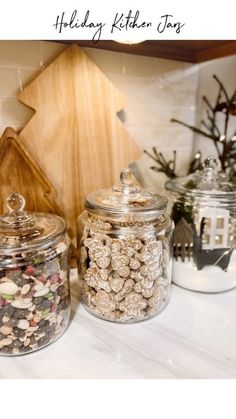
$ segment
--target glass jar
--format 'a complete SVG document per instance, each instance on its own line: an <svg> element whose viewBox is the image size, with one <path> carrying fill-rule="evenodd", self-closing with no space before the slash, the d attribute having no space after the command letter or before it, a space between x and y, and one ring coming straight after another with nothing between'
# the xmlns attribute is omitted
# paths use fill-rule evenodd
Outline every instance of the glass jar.
<svg viewBox="0 0 236 419"><path fill-rule="evenodd" d="M64 220L56 215L45 213L29 213L24 211L25 200L21 195L13 194L7 198L8 213L0 217L0 355L19 355L34 351L52 342L62 334L68 325L70 314L69 262L69 254L70 242L67 234Z"/></svg>
<svg viewBox="0 0 236 419"><path fill-rule="evenodd" d="M212 157L208 157L203 164L203 169L183 178L178 178L168 181L165 186L167 190L172 192L174 199L172 210L172 217L175 223L175 229L173 235L173 282L178 285L191 290L211 293L229 290L236 286L236 253L235 249L236 241L236 186L229 182L228 178L217 169L220 165L218 160Z"/></svg>
<svg viewBox="0 0 236 419"><path fill-rule="evenodd" d="M159 314L167 305L170 295L171 269L171 247L170 242L173 224L166 212L167 199L143 190L137 183L131 171L127 169L121 172L121 186L92 192L88 195L85 204L86 210L78 219L78 234L79 274L81 285L81 295L83 304L88 311L96 316L109 321L128 323L144 320Z"/></svg>

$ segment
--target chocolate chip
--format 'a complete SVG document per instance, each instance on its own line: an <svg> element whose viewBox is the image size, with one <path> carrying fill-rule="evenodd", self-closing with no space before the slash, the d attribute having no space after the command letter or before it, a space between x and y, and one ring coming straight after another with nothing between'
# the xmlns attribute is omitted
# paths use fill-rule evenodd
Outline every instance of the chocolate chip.
<svg viewBox="0 0 236 419"><path fill-rule="evenodd" d="M17 338L24 337L25 333L25 331L17 327L14 327L13 332L13 333Z"/></svg>
<svg viewBox="0 0 236 419"><path fill-rule="evenodd" d="M6 323L5 324L5 325L11 327L15 327L18 323L18 319L17 319L13 317Z"/></svg>
<svg viewBox="0 0 236 419"><path fill-rule="evenodd" d="M13 315L15 310L14 307L13 307L9 304L6 305L0 309L0 316L7 316L12 317Z"/></svg>
<svg viewBox="0 0 236 419"><path fill-rule="evenodd" d="M37 306L43 301L43 297L36 297L33 299L33 303Z"/></svg>
<svg viewBox="0 0 236 419"><path fill-rule="evenodd" d="M15 309L15 311L14 315L15 319L22 319L26 318L26 317L30 312L28 310L22 309Z"/></svg>
<svg viewBox="0 0 236 419"><path fill-rule="evenodd" d="M43 311L49 309L52 304L52 302L46 299L43 299L39 305L40 310L42 310Z"/></svg>

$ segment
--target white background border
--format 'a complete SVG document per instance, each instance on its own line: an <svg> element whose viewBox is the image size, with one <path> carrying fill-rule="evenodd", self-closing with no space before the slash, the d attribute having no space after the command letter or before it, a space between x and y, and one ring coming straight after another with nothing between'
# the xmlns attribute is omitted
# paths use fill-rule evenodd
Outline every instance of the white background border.
<svg viewBox="0 0 236 419"><path fill-rule="evenodd" d="M141 0L120 0L116 2L101 0L86 1L64 0L50 1L40 0L2 0L0 7L0 39L39 39L43 40L70 39L92 39L94 30L86 28L70 29L66 27L60 35L53 25L56 21L57 16L61 16L63 11L68 22L73 11L77 10L78 23L82 22L88 9L90 13L90 22L97 23L102 22L106 24L102 31L102 39L117 39L121 37L125 39L139 38L146 39L221 39L236 39L235 20L235 5L232 0L216 1L207 1L165 0L159 1ZM134 15L138 9L140 13L140 21L153 21L152 29L136 29L124 30L111 34L111 26L116 13L126 15L130 9ZM157 25L161 20L161 16L167 14L173 15L171 22L186 23L179 33L170 28L161 33L156 32Z"/></svg>

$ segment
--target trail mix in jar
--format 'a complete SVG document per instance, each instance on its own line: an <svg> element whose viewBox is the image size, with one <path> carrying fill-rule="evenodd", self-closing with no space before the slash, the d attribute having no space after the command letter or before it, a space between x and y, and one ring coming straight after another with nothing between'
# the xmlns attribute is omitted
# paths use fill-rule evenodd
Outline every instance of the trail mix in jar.
<svg viewBox="0 0 236 419"><path fill-rule="evenodd" d="M50 343L62 334L68 324L70 313L69 263L70 253L70 241L67 234L64 220L60 217L53 214L28 212L24 211L25 201L20 194L11 194L7 199L7 205L9 212L0 216L0 355L19 355L34 351Z"/></svg>
<svg viewBox="0 0 236 419"><path fill-rule="evenodd" d="M97 316L111 321L124 322L140 321L153 316L162 310L167 303L170 291L170 266L169 241L164 237L158 237L154 234L137 238L125 236L124 238L110 238L108 233L112 231L113 227L109 222L103 223L92 216L84 229L81 241L80 258L81 296L83 301L88 309Z"/></svg>
<svg viewBox="0 0 236 419"><path fill-rule="evenodd" d="M32 264L18 268L0 269L0 353L5 354L16 354L25 353L39 348L46 345L60 335L67 325L70 313L70 296L67 263L67 252L66 252L53 259L39 264Z"/></svg>

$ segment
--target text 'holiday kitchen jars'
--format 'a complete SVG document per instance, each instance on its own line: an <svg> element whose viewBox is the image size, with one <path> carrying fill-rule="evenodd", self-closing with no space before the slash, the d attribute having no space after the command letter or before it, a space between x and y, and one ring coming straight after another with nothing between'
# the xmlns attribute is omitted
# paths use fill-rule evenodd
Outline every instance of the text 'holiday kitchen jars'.
<svg viewBox="0 0 236 419"><path fill-rule="evenodd" d="M78 219L78 241L79 271L82 301L89 312L103 319L122 323L140 321L156 315L164 309L168 302L170 295L171 271L171 250L170 241L174 225L166 213L167 200L161 196L146 191L135 183L135 179L131 171L127 169L122 171L120 176L121 186L92 192L88 196L85 204L86 210Z"/></svg>
<svg viewBox="0 0 236 419"><path fill-rule="evenodd" d="M173 283L192 290L206 292L218 292L231 289L236 286L236 187L228 180L227 176L218 170L220 164L218 160L212 157L208 157L203 164L203 169L186 177L173 179L166 183L166 189L172 192L174 199L172 211L172 217L175 223L175 228L173 236Z"/></svg>
<svg viewBox="0 0 236 419"><path fill-rule="evenodd" d="M18 355L36 350L52 342L62 334L68 325L70 313L69 264L70 242L66 233L64 220L56 215L45 213L29 213L24 211L25 200L21 195L13 194L7 198L8 213L0 217L0 355Z"/></svg>

